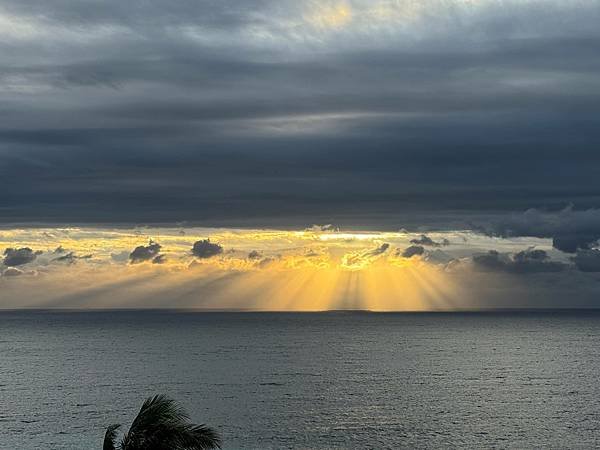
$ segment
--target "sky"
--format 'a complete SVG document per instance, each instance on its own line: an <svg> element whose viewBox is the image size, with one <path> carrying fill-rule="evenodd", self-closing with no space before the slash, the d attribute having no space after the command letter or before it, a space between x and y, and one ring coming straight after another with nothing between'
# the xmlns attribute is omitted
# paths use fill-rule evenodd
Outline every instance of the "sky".
<svg viewBox="0 0 600 450"><path fill-rule="evenodd" d="M177 273L185 271L191 294L179 293L180 303L165 299L142 302L152 282L112 286L115 305L300 309L346 308L399 309L506 307L593 307L600 269L600 58L600 3L596 0L352 0L144 1L0 0L0 246L0 307L71 305L74 286L65 285L88 276L96 292L79 305L107 305L101 287L107 278L148 276L163 286L177 286ZM221 285L232 278L278 277L282 270L296 283L307 271L330 277L330 298L314 303L307 299L319 283L305 281L295 301L269 303L250 296L234 301ZM426 294L408 274L423 269L434 283L456 287L453 292ZM410 295L391 288L391 272L415 289ZM223 251L207 256L202 254L208 238ZM205 277L215 282L196 287L191 281ZM289 262L310 260L309 270ZM481 293L481 278L494 278ZM439 246L420 240L433 234ZM329 229L311 228L313 224L334 224ZM374 291L389 299L376 304ZM385 291L363 285L385 285ZM198 295L214 299L199 303Z"/></svg>
<svg viewBox="0 0 600 450"><path fill-rule="evenodd" d="M570 253L557 248L551 238L496 236L470 230L445 231L422 234L405 231L345 231L329 225L298 230L173 227L99 228L89 227L0 229L0 248L5 248L0 271L0 309L27 308L171 308L225 310L294 311L351 310L389 311L434 311L557 308L595 308L600 296L600 251L593 246Z"/></svg>

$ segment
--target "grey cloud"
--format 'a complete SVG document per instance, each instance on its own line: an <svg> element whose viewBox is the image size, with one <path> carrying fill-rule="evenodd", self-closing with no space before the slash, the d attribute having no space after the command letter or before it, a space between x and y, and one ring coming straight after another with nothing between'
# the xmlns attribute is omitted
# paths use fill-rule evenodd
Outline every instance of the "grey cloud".
<svg viewBox="0 0 600 450"><path fill-rule="evenodd" d="M111 253L111 259L116 262L124 262L128 260L130 252L123 250L125 251L123 251L119 253Z"/></svg>
<svg viewBox="0 0 600 450"><path fill-rule="evenodd" d="M542 250L528 249L512 255L491 250L487 253L472 256L472 260L477 270L485 271L495 271L519 274L549 272L558 272L564 270L567 266L561 262L550 261L546 252Z"/></svg>
<svg viewBox="0 0 600 450"><path fill-rule="evenodd" d="M425 260L426 261L433 264L441 264L446 265L453 261L454 257L443 251L439 249L430 252L426 255Z"/></svg>
<svg viewBox="0 0 600 450"><path fill-rule="evenodd" d="M6 0L1 9L15 26L8 29L0 43L0 93L0 178L6 181L0 196L2 222L137 223L191 221L218 225L272 219L286 225L305 226L308 219L354 225L398 226L388 211L403 210L403 225L418 214L427 220L452 212L459 215L520 210L537 205L560 206L572 201L583 207L600 207L600 185L595 168L600 164L598 53L600 49L600 11L595 2L476 2L465 8L439 0L415 2L416 14L380 24L367 13L373 2L349 2L356 11L348 25L334 30L308 23L316 3L291 1L207 2L187 0L175 3L107 0L83 5L64 0L54 2ZM556 246L569 249L586 244L565 235Z"/></svg>
<svg viewBox="0 0 600 450"><path fill-rule="evenodd" d="M430 237L426 235L422 235L418 238L412 239L410 242L413 244L423 246L427 246L438 247L448 245L451 243L445 238L440 242L437 242L430 238Z"/></svg>
<svg viewBox="0 0 600 450"><path fill-rule="evenodd" d="M315 224L310 227L305 229L305 231L320 232L336 232L340 229L332 224L319 225Z"/></svg>
<svg viewBox="0 0 600 450"><path fill-rule="evenodd" d="M477 268L484 270L502 270L510 264L510 258L506 255L502 255L497 251L491 249L488 253L479 255L474 255L472 258L473 262Z"/></svg>
<svg viewBox="0 0 600 450"><path fill-rule="evenodd" d="M364 252L361 256L367 257L371 257L378 256L384 253L389 249L390 245L389 243L382 243L380 246L368 251Z"/></svg>
<svg viewBox="0 0 600 450"><path fill-rule="evenodd" d="M162 264L166 262L166 256L161 254L159 254L152 259L152 263L155 264Z"/></svg>
<svg viewBox="0 0 600 450"><path fill-rule="evenodd" d="M405 258L409 258L416 255L423 255L425 250L423 246L421 246L414 245L408 247L402 251L401 256Z"/></svg>
<svg viewBox="0 0 600 450"><path fill-rule="evenodd" d="M3 276L6 277L10 277L23 275L24 273L23 271L15 267L7 267L2 273Z"/></svg>
<svg viewBox="0 0 600 450"><path fill-rule="evenodd" d="M202 258L209 258L217 255L223 253L223 247L215 243L211 243L209 239L206 239L195 242L192 249L192 254L197 257Z"/></svg>
<svg viewBox="0 0 600 450"><path fill-rule="evenodd" d="M592 250L578 250L575 256L571 258L571 259L579 270L583 272L600 272L600 250L594 249Z"/></svg>
<svg viewBox="0 0 600 450"><path fill-rule="evenodd" d="M69 252L65 254L52 260L54 262L62 262L73 263L77 257L74 253L75 252Z"/></svg>
<svg viewBox="0 0 600 450"><path fill-rule="evenodd" d="M553 245L554 247L567 253L574 253L579 249L588 249L597 242L600 237L600 231L596 233L581 233L583 234L571 233L558 235L553 237Z"/></svg>
<svg viewBox="0 0 600 450"><path fill-rule="evenodd" d="M525 263L529 261L546 261L548 258L547 252L539 249L532 248L530 249L524 250L514 254L513 259L516 263Z"/></svg>
<svg viewBox="0 0 600 450"><path fill-rule="evenodd" d="M377 259L377 257L385 253L389 248L390 244L386 243L382 243L381 245L372 249L360 252L350 253L344 256L343 260L345 265L350 267L361 264L364 261L371 261Z"/></svg>
<svg viewBox="0 0 600 450"><path fill-rule="evenodd" d="M256 250L252 250L248 255L248 259L258 259L262 258L262 254L258 251Z"/></svg>
<svg viewBox="0 0 600 450"><path fill-rule="evenodd" d="M54 1L51 8L46 2L36 0L25 2L9 0L3 3L3 9L26 18L36 18L43 14L45 24L56 23L65 26L114 25L149 31L157 27L163 27L168 25L185 24L228 29L233 29L256 23L259 19L248 13L247 9L234 2L209 3L204 1L186 0L167 5L157 1L149 1L134 0L127 2L121 2L114 0L98 2L92 2L82 5L65 0ZM265 9L271 2L260 0L252 0L252 9Z"/></svg>
<svg viewBox="0 0 600 450"><path fill-rule="evenodd" d="M489 225L482 227L487 233L504 237L517 236L529 236L547 238L552 238L554 247L564 252L574 253L579 249L588 249L595 245L600 237L600 209L576 210L572 207L568 207L558 212L547 212L535 209L530 209L521 214L515 214L505 217Z"/></svg>
<svg viewBox="0 0 600 450"><path fill-rule="evenodd" d="M72 252L65 253L65 250L63 250L59 252L58 253L65 253L62 256L57 257L51 260L52 262L65 262L70 264L75 263L76 260L78 260L78 259L89 259L92 258L91 254L79 256ZM56 249L53 253L57 253ZM62 249L62 247L59 247L60 249Z"/></svg>
<svg viewBox="0 0 600 450"><path fill-rule="evenodd" d="M258 267L263 268L265 268L269 266L275 262L280 258L277 257L264 257L258 261Z"/></svg>
<svg viewBox="0 0 600 450"><path fill-rule="evenodd" d="M21 248L9 248L5 249L4 253L4 257L3 264L7 266L17 266L26 264L32 262L36 259L39 254L44 253L41 251L33 251L31 248L25 247Z"/></svg>
<svg viewBox="0 0 600 450"><path fill-rule="evenodd" d="M159 253L162 247L161 245L151 240L147 246L138 246L130 253L129 258L132 264L138 263L146 261L151 260L159 256Z"/></svg>

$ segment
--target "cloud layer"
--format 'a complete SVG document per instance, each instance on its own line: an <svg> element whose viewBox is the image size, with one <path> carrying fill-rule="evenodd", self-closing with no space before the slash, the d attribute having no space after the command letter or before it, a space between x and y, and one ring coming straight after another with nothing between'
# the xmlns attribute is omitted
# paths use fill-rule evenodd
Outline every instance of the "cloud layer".
<svg viewBox="0 0 600 450"><path fill-rule="evenodd" d="M489 234L506 237L511 236L531 236L547 238L552 238L553 246L566 253L576 253L578 249L586 250L595 246L600 238L600 209L575 210L570 206L558 212L552 212L530 209L521 214L511 214L485 225L478 227Z"/></svg>
<svg viewBox="0 0 600 450"><path fill-rule="evenodd" d="M103 0L85 2L4 0L0 6L0 118L0 178L4 181L0 195L0 217L4 222L173 223L184 219L209 223L256 223L268 220L290 226L320 219L363 225L390 225L392 216L427 218L452 213L460 218L473 213L521 210L534 206L560 207L571 201L583 207L599 207L599 94L600 8L597 1L486 0L362 1L358 0L211 2L186 0L177 2Z"/></svg>

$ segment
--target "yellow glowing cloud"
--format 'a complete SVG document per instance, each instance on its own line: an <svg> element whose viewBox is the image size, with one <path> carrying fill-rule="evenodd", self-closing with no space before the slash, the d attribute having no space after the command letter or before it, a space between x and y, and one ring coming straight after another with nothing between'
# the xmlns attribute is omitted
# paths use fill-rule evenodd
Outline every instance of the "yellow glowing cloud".
<svg viewBox="0 0 600 450"><path fill-rule="evenodd" d="M310 11L306 17L307 22L318 28L329 29L338 29L343 27L352 21L353 15L352 7L346 2L339 1L337 2L314 2L310 4Z"/></svg>
<svg viewBox="0 0 600 450"><path fill-rule="evenodd" d="M389 244L384 243L375 248L363 251L353 252L345 254L342 258L340 266L345 269L352 270L362 270L369 266L376 260L380 258L389 248Z"/></svg>
<svg viewBox="0 0 600 450"><path fill-rule="evenodd" d="M33 307L103 308L110 307L169 307L272 310L368 309L377 311L451 309L461 306L468 298L454 274L447 271L444 262L436 263L430 257L441 251L444 257L435 260L453 259L447 247L427 250L424 257L404 258L400 256L415 236L404 232L360 232L346 233L319 227L303 231L176 228L105 229L97 228L25 229L0 230L0 249L30 247L36 254L36 259L11 270L0 266L0 294L0 308ZM134 264L129 261L130 252L138 246L147 245L150 239L160 244L161 264L153 264L151 259ZM207 258L196 258L191 251L195 241L207 239L222 246L223 251ZM446 237L455 242L463 241L465 235L458 233L434 234L430 237L440 241ZM508 249L525 244L506 240ZM464 257L464 247L455 254ZM496 240L485 241L499 245Z"/></svg>

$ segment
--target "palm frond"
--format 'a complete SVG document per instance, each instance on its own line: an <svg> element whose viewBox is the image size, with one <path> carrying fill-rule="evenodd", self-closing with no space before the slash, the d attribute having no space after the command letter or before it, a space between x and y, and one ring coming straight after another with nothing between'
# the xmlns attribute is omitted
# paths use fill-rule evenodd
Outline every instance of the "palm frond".
<svg viewBox="0 0 600 450"><path fill-rule="evenodd" d="M221 441L220 437L216 431L205 425L201 424L192 427L184 436L180 445L182 449L189 450L207 450L216 448L220 448Z"/></svg>
<svg viewBox="0 0 600 450"><path fill-rule="evenodd" d="M121 446L122 450L201 450L220 448L220 438L215 431L204 425L195 425L189 422L189 418L183 409L172 400L162 395L157 395L146 400L132 424L129 431L124 437Z"/></svg>
<svg viewBox="0 0 600 450"><path fill-rule="evenodd" d="M103 450L116 450L115 441L116 441L117 431L120 426L119 424L114 424L107 427L104 439Z"/></svg>

